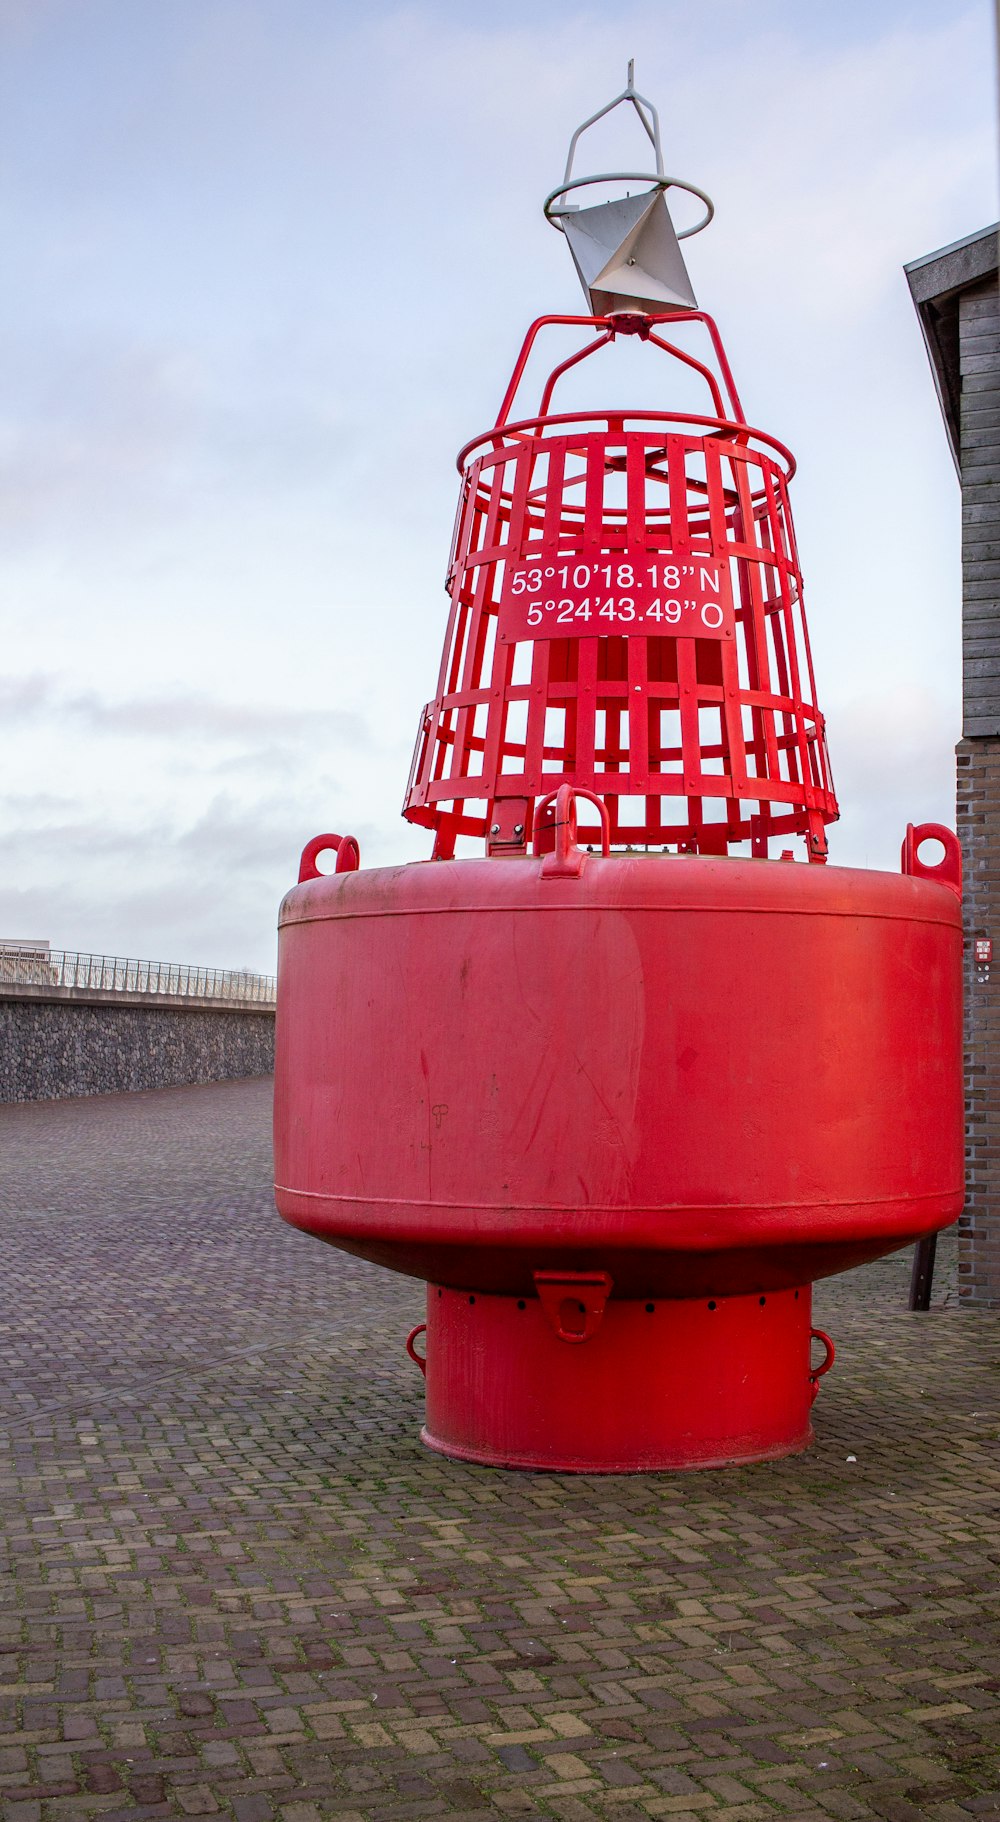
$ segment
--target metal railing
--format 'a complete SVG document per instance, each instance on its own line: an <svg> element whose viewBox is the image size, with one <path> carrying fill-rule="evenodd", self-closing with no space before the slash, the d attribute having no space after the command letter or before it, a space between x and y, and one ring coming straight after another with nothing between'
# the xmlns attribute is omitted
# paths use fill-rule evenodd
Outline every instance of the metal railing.
<svg viewBox="0 0 1000 1822"><path fill-rule="evenodd" d="M211 1000L233 1004L274 1005L276 997L276 977L239 970L222 970L189 965L49 949L41 945L31 948L24 945L5 947L0 943L0 986L43 986Z"/></svg>

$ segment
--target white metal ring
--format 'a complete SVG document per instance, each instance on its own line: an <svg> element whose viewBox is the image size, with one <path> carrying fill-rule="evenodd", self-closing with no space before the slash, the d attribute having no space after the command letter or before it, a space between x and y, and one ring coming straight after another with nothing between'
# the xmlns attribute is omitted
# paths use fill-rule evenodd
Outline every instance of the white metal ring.
<svg viewBox="0 0 1000 1822"><path fill-rule="evenodd" d="M561 229L561 223L555 219L552 206L557 199L578 188L601 183L620 181L645 182L662 191L675 187L695 196L704 203L706 210L704 218L691 227L676 231L678 241L704 230L714 217L714 205L707 193L691 183L671 177L639 172L616 172L599 174L584 178L574 179L556 188L546 197L543 207L546 218L553 226Z"/></svg>

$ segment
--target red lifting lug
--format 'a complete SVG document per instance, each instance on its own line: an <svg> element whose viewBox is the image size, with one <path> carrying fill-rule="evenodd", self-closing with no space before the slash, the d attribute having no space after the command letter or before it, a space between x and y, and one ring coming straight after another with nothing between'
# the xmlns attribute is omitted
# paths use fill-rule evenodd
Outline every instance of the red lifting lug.
<svg viewBox="0 0 1000 1822"><path fill-rule="evenodd" d="M360 865L359 846L355 836L343 836L333 833L325 833L315 837L306 845L301 856L298 880L299 884L323 876L316 862L320 853L331 851L336 854L335 873L357 871Z"/></svg>
<svg viewBox="0 0 1000 1822"><path fill-rule="evenodd" d="M911 823L907 827L901 854L901 870L903 874L941 883L961 899L962 895L962 860L960 843L956 834L945 826L934 823L915 825ZM920 850L926 842L938 842L944 851L939 860L929 862L921 858Z"/></svg>
<svg viewBox="0 0 1000 1822"><path fill-rule="evenodd" d="M577 845L576 797L582 798L595 806L601 817L601 855L608 856L610 849L610 819L606 804L595 793L563 783L556 791L540 801L536 807L533 836L534 855L545 855L541 871L543 878L560 877L581 877L587 853Z"/></svg>
<svg viewBox="0 0 1000 1822"><path fill-rule="evenodd" d="M810 1368L809 1378L810 1382L811 1400L814 1401L819 1391L818 1380L833 1367L836 1356L836 1351L833 1341L824 1331L813 1328L810 1332L810 1341L817 1340L824 1346L825 1352L823 1360L818 1367Z"/></svg>
<svg viewBox="0 0 1000 1822"><path fill-rule="evenodd" d="M537 1292L550 1325L558 1338L569 1343L581 1343L590 1339L600 1325L613 1284L611 1276L605 1272L536 1271L533 1275Z"/></svg>
<svg viewBox="0 0 1000 1822"><path fill-rule="evenodd" d="M426 1355L422 1355L416 1351L416 1341L421 1335L426 1333L427 1323L425 1322L415 1326L407 1336L405 1344L406 1351L410 1358L419 1368L423 1376L426 1377Z"/></svg>

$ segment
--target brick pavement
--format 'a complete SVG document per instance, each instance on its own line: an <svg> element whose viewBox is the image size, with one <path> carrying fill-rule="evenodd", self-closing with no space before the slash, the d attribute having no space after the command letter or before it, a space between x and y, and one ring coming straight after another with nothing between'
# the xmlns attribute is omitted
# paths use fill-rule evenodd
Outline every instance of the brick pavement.
<svg viewBox="0 0 1000 1822"><path fill-rule="evenodd" d="M0 1109L0 1210L11 1260L3 1322L7 1430L1 1458L5 1535L0 1812L5 1822L83 1818L232 1817L237 1822L509 1817L835 1822L959 1822L1000 1811L998 1598L1000 1461L997 1410L1000 1329L990 1313L904 1312L908 1259L889 1261L818 1289L816 1318L836 1334L840 1356L817 1405L818 1444L807 1456L748 1469L641 1479L504 1474L445 1461L420 1448L421 1381L401 1350L407 1327L421 1315L421 1288L328 1250L280 1224L269 1202L268 1083L254 1081ZM955 1268L946 1242L944 1290Z"/></svg>

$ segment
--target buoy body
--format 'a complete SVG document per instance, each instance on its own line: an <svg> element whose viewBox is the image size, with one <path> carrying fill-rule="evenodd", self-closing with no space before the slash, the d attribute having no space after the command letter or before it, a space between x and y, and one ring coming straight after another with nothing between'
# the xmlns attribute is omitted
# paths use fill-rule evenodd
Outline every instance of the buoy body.
<svg viewBox="0 0 1000 1822"><path fill-rule="evenodd" d="M578 875L545 875L545 859L432 862L319 877L294 887L282 907L276 1081L277 1204L288 1221L348 1251L428 1281L428 1441L470 1459L565 1467L675 1466L785 1452L809 1440L810 1369L807 1287L813 1280L880 1256L954 1220L962 1205L960 906L953 891L928 879L835 868L685 856L610 856L581 853ZM538 1281L554 1274L609 1280L604 1308L586 1338L561 1337L546 1313ZM625 1416L629 1384L643 1385L643 1412ZM571 1411L588 1408L589 1456ZM731 1431L705 1415L728 1404ZM746 1421L732 1405L741 1386Z"/></svg>

